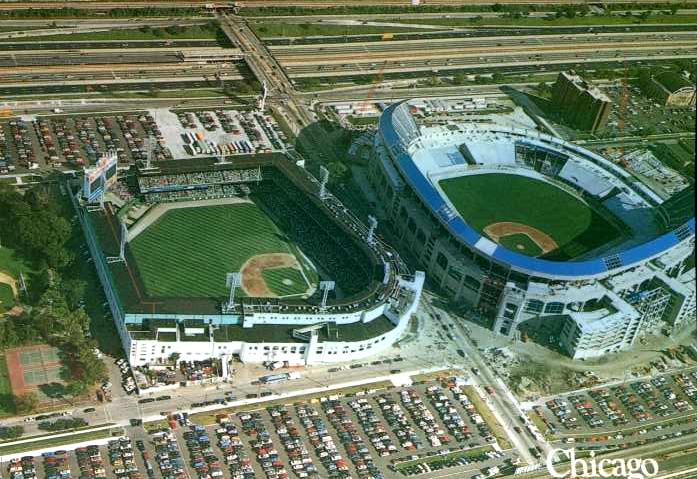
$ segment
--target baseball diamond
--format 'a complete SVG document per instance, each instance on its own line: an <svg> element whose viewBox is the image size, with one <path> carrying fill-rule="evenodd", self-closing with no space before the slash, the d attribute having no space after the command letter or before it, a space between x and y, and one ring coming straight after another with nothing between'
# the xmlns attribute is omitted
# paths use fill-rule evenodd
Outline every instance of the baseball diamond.
<svg viewBox="0 0 697 479"><path fill-rule="evenodd" d="M225 274L232 271L243 271L242 291L253 296L272 297L277 296L266 284L261 274L265 268L284 266L306 269L303 273L309 282L294 282L283 291L288 295L301 295L312 289L312 284L317 284L317 273L307 261L299 261L294 254L295 249L268 217L254 203L237 203L223 205L173 209L166 212L130 242L131 251L137 262L137 267L143 281L146 293L152 297L188 296L195 297L226 296ZM269 262L271 258L284 258L281 263ZM292 274L288 278L292 280L297 277Z"/></svg>
<svg viewBox="0 0 697 479"><path fill-rule="evenodd" d="M218 358L236 357L243 362L285 361L293 365L346 361L370 356L390 348L404 333L417 306L425 278L422 272L411 272L396 252L379 242L366 241L366 227L333 197L320 199L317 181L282 155L272 154L245 158L221 165L213 158L158 163L157 169L137 170L129 191L140 203L106 202L103 208L88 204L78 189L73 198L103 288L132 365L161 364L175 352L184 360L199 360L203 354ZM240 272L239 280L227 274Z"/></svg>
<svg viewBox="0 0 697 479"><path fill-rule="evenodd" d="M695 307L694 274L694 185L689 186L666 199L615 162L565 140L502 120L433 122L423 111L421 99L401 101L387 107L381 115L368 177L398 239L454 304L458 304L498 334L514 338L521 332L539 334L574 358L595 358L627 349L642 335L676 332L694 318Z"/></svg>
<svg viewBox="0 0 697 479"><path fill-rule="evenodd" d="M505 245L501 239L510 234L525 233L540 248L514 248L518 252L532 256L554 252L559 248L569 257L576 256L608 242L619 236L619 232L579 198L550 183L525 176L510 174L476 174L441 180L439 185L466 222L478 231L483 232L492 240ZM514 225L513 229L505 231Z"/></svg>

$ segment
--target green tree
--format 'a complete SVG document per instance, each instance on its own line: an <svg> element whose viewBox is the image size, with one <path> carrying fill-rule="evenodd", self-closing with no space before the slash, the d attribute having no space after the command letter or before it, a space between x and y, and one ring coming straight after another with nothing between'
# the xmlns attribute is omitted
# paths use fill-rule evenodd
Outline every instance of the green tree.
<svg viewBox="0 0 697 479"><path fill-rule="evenodd" d="M326 163L327 170L328 168L330 175L330 182L334 184L342 182L348 179L350 175L350 171L348 167L343 163L337 161Z"/></svg>
<svg viewBox="0 0 697 479"><path fill-rule="evenodd" d="M16 414L29 414L35 411L38 406L39 402L37 394L31 391L25 393L21 395L13 395L13 400Z"/></svg>
<svg viewBox="0 0 697 479"><path fill-rule="evenodd" d="M14 439L18 438L22 436L24 432L24 428L21 426L11 426L7 427L0 427L0 439L5 440Z"/></svg>
<svg viewBox="0 0 697 479"><path fill-rule="evenodd" d="M464 73L460 72L457 72L453 77L453 83L456 85L462 85L466 82L466 78Z"/></svg>
<svg viewBox="0 0 697 479"><path fill-rule="evenodd" d="M69 308L74 309L78 307L80 302L84 298L86 289L86 282L77 278L69 278L61 281L61 291Z"/></svg>

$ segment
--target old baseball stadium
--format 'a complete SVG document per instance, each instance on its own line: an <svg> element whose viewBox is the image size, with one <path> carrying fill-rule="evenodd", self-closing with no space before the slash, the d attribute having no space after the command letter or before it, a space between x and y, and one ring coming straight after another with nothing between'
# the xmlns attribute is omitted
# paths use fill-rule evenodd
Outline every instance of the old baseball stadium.
<svg viewBox="0 0 697 479"><path fill-rule="evenodd" d="M183 361L235 357L244 362L283 361L296 365L359 359L388 349L402 335L418 303L425 275L409 271L401 258L313 178L283 155L270 154L235 158L234 163L219 163L214 158L160 162L154 168L132 168L118 179L86 173L97 186L86 183L74 193L75 204L108 302L131 366L165 362L175 352Z"/></svg>
<svg viewBox="0 0 697 479"><path fill-rule="evenodd" d="M694 262L694 184L670 198L662 197L618 165L590 151L553 136L494 122L458 122L419 117L407 100L388 107L381 115L368 177L384 211L404 245L422 266L431 282L449 295L451 300L497 333L513 337L524 334L577 358L591 358L626 349L645 334L670 334L682 328L695 313Z"/></svg>

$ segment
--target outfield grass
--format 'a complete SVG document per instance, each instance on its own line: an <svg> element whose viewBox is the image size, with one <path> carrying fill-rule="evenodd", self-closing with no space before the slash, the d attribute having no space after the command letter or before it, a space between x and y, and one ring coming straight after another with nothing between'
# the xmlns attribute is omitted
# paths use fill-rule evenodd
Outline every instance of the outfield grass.
<svg viewBox="0 0 697 479"><path fill-rule="evenodd" d="M16 278L20 272L24 272L25 274L33 270L25 264L22 260L16 256L14 250L6 247L7 246L0 246L0 270L8 273Z"/></svg>
<svg viewBox="0 0 697 479"><path fill-rule="evenodd" d="M275 225L256 205L245 203L241 204L187 208L170 210L130 242L129 246L136 260L137 267L148 295L155 297L207 297L226 296L225 278L227 273L238 271L251 256L268 253L294 253L283 234Z"/></svg>
<svg viewBox="0 0 697 479"><path fill-rule="evenodd" d="M578 255L606 243L619 236L619 232L582 201L558 187L543 181L517 175L503 174L479 174L447 179L439 183L443 191L450 200L465 222L480 233L489 225L500 222L514 222L533 227L550 236L560 248L553 253L555 259L567 259ZM524 254L529 253L513 249Z"/></svg>
<svg viewBox="0 0 697 479"><path fill-rule="evenodd" d="M268 288L274 293L279 296L284 296L297 295L305 293L309 286L300 271L294 268L276 268L262 271L262 276Z"/></svg>

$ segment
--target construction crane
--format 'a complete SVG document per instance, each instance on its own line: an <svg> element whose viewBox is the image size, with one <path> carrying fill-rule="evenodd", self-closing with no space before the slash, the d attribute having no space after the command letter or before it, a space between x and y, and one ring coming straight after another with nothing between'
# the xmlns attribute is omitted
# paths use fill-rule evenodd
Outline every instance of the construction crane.
<svg viewBox="0 0 697 479"><path fill-rule="evenodd" d="M625 141L624 137L625 133L625 121L626 109L628 98L628 65L625 60L623 74L621 81L620 97L618 119L618 136L620 140L620 144L619 148L620 152L620 159L624 157L625 151Z"/></svg>
<svg viewBox="0 0 697 479"><path fill-rule="evenodd" d="M387 60L385 60L380 67L372 83L371 87L362 101L359 105L359 111L364 111L369 105L373 97L375 92L379 86L382 80L384 71L387 64Z"/></svg>

